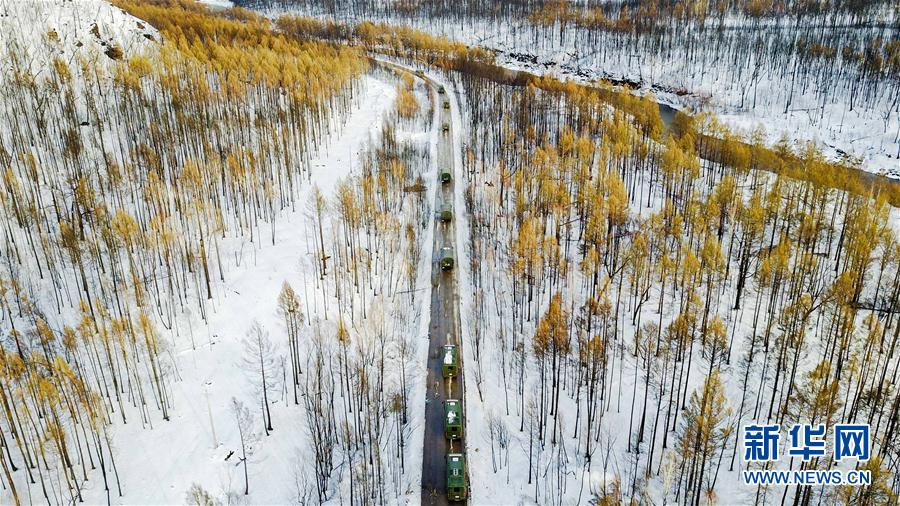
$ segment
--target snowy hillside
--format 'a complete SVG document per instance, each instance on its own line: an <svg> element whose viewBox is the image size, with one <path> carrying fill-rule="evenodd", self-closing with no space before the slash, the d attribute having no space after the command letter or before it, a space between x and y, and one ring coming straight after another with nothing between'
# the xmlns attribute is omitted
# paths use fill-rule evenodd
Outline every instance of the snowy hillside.
<svg viewBox="0 0 900 506"><path fill-rule="evenodd" d="M871 421L876 432L885 425L873 421L895 416L868 401L880 391L878 379L864 372L890 362L880 378L896 370L897 354L873 347L880 339L895 340L899 322L891 312L898 303L896 277L887 291L877 285L899 272L865 275L852 290L854 248L835 247L837 235L866 221L862 256L875 270L896 262L899 209L819 187L817 205L797 212L806 220L835 217L834 225L811 225L813 237L805 243L792 220L755 222L765 214L760 206L800 205L812 185L760 172L722 174L716 164L681 159L674 174L666 165L683 154L671 142L660 148L618 118L606 118L598 135L578 137L577 118L605 113L599 103L559 104L554 96L527 94L471 78L457 81L470 129L463 136L461 153L478 154L468 160L466 203L472 226L459 229L470 241L462 262L464 335L468 361L466 394L471 467L474 503L577 504L615 504L634 500L640 503L763 504L782 496L785 487L758 487L741 482L741 472L758 464L743 462L741 427L751 423L777 423ZM510 130L547 130L550 142L499 143L493 133L504 111L545 111L545 115L518 115ZM853 504L854 492L826 486L815 492L825 504ZM809 464L783 458L778 468L847 469L824 458ZM663 158L661 166L640 169L644 148ZM839 352L833 334L843 320L847 348ZM824 368L835 387L823 394L820 376ZM887 455L891 436L872 436ZM898 489L894 474L878 487ZM734 208L717 208L724 191ZM873 301L847 307L847 298ZM682 176L690 182L680 190L675 182ZM710 445L693 448L694 438ZM803 251L823 251L813 259ZM847 360L860 370L840 366Z"/></svg>
<svg viewBox="0 0 900 506"><path fill-rule="evenodd" d="M19 46L20 55L38 53L36 46L43 44L52 45L49 54L62 57L67 61L73 61L77 58L95 59L112 47L120 47L125 53L132 54L151 46L151 41L158 40L158 33L154 28L101 0L81 0L77 2L46 0L38 2L18 2L14 0L1 0L0 5L0 25L5 48L10 51ZM45 65L50 62L38 60L30 62L34 65Z"/></svg>
<svg viewBox="0 0 900 506"><path fill-rule="evenodd" d="M354 52L284 42L264 51L261 41L278 36L264 26L211 17L196 8L125 4L165 28L159 29L102 1L17 3L0 3L3 40L10 56L3 68L0 141L3 176L0 305L4 472L1 503L173 504L195 502L279 504L379 496L394 503L417 491L421 453L422 384L417 364L428 299L423 292L430 270L430 230L431 146L435 132L429 88L369 65ZM196 35L215 23L218 36L173 42L171 20L191 27ZM277 75L299 77L286 83L271 79L257 64L278 61ZM397 112L397 94L405 95L406 110ZM306 88L313 75L318 87Z"/></svg>
<svg viewBox="0 0 900 506"><path fill-rule="evenodd" d="M644 93L652 93L663 103L685 110L714 112L727 125L748 137L760 131L771 146L784 139L798 146L812 140L833 160L858 161L863 170L900 177L900 106L896 70L891 78L869 87L864 84L869 78L854 71L854 63L830 61L815 55L794 58L778 56L782 48L786 55L806 38L818 37L861 50L867 41L895 41L899 33L890 20L896 18L896 9L886 8L881 16L873 13L873 26L857 25L850 18L828 19L836 28L820 31L817 24L795 26L793 19L761 21L730 16L720 26L712 24L653 28L653 36L625 36L558 23L538 24L529 15L482 11L468 2L464 11L446 11L439 2L421 2L418 9L437 11L421 17L410 11L395 12L391 6L360 0L329 8L326 3L313 0L240 0L241 5L257 8L273 16L283 13L302 13L353 22L369 19L399 26L405 25L497 52L497 63L505 67L586 82L603 79L629 84ZM544 3L548 12L569 2ZM534 15L541 12L536 4L531 11L517 5Z"/></svg>

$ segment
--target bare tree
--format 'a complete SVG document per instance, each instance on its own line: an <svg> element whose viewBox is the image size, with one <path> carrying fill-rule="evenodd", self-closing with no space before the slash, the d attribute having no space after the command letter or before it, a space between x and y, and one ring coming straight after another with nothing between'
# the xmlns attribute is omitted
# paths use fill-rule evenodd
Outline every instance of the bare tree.
<svg viewBox="0 0 900 506"><path fill-rule="evenodd" d="M276 359L275 347L269 338L268 332L256 321L254 320L243 341L244 349L244 355L242 364L249 373L260 398L260 403L266 435L273 430L270 407L269 395L277 390Z"/></svg>
<svg viewBox="0 0 900 506"><path fill-rule="evenodd" d="M244 404L233 397L232 400L232 411L234 415L239 434L241 449L241 455L239 463L243 465L245 484L244 495L249 495L249 490L248 459L251 458L255 450L254 444L259 441L259 434L253 431L254 419L250 410Z"/></svg>
<svg viewBox="0 0 900 506"><path fill-rule="evenodd" d="M284 321L288 338L290 361L291 361L292 383L295 404L299 404L298 396L299 377L302 372L300 365L299 344L299 339L300 329L304 319L299 300L289 283L285 281L282 286L278 299L278 311Z"/></svg>

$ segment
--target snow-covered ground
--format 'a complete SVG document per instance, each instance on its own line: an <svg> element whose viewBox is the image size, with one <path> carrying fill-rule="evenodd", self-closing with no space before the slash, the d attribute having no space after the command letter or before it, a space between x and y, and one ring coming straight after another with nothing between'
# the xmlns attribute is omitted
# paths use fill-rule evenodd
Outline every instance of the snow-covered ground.
<svg viewBox="0 0 900 506"><path fill-rule="evenodd" d="M665 390L678 364L655 353L651 339L636 352L638 328L658 322L664 333L679 309L678 295L669 288L661 295L659 283L653 281L646 304L638 312L637 326L632 321L631 287L624 281L622 307L618 307L615 281L602 298L611 303L619 337L608 342L608 372L604 367L603 399L594 418L590 462L585 458L586 400L584 347L575 343L584 323L570 324L571 353L566 354L559 411L551 420L542 443L531 433L541 401L538 357L533 353L535 329L539 317L546 311L551 292L537 288L533 297L539 301L521 330L512 315L515 289L509 269L515 259L510 251L516 235L514 205L504 203L499 194L501 176L495 162L476 159L467 180L477 220L483 226L474 233L480 271L477 286L472 282L469 220L460 218L457 223L460 244L470 244L460 251L459 271L462 320L468 323L461 328L465 354L467 451L474 504L584 504L618 484L624 497L658 505L674 499L681 470L677 436L685 429L684 411L676 405L670 420ZM718 286L710 298L712 314L720 316L727 331L728 360L720 365L729 410L728 423L737 424L724 445L722 466L717 475L714 504L754 504L758 488L741 483L740 471L745 468L736 438L741 424L765 419L774 371L762 369L760 350L750 368L745 391L743 382L748 336L764 332L752 314L759 301L768 301L769 291L757 286L745 289L741 310L732 309L736 291L733 280ZM558 285L573 321L583 318L584 289L590 283L577 268L570 268ZM817 316L801 352L796 389L805 387L805 375L822 359L824 345L819 339L826 317ZM655 197L649 207L638 198L630 204L629 236L649 226L640 220L660 211L662 201ZM710 362L697 345L689 360L693 365L684 392L695 393L705 380ZM488 138L493 117L481 118L481 131L459 131L462 154L468 147L481 154L479 138ZM471 125L469 108L492 102L491 98L466 96L466 87L457 82L453 90L463 104L461 126ZM900 234L900 209L889 208L888 234ZM636 443L644 399L648 400L643 441ZM577 247L567 246L569 267L582 262ZM784 489L774 487L762 501L778 499ZM652 471L645 475L650 445L654 443ZM560 247L580 236L576 228L564 237ZM644 178L633 190L633 195L647 194ZM554 443L550 434L557 421L561 432ZM763 172L760 184L771 184L774 178ZM648 354L655 355L649 371L644 362ZM517 346L523 346L524 374ZM761 398L764 402L758 415L752 415ZM524 300L524 280L519 281L519 293ZM696 188L707 188L706 174ZM782 376L781 392L791 383ZM518 197L507 194L504 201L515 202ZM740 416L738 410L745 394L746 403ZM766 378L766 388L760 388L761 376ZM831 283L832 275L827 274L824 283ZM786 458L777 465L787 468ZM732 258L731 273L737 271ZM514 192L511 182L505 191ZM735 449L734 469L730 469Z"/></svg>
<svg viewBox="0 0 900 506"><path fill-rule="evenodd" d="M825 102L812 82L794 83L782 70L751 59L741 62L743 69L736 69L731 55L720 55L712 48L715 40L700 40L694 43L707 49L700 58L702 63L689 63L679 48L657 54L636 54L630 48L602 38L592 46L581 42L585 35L578 28L534 25L527 19L503 20L467 20L463 22L447 18L395 18L387 16L378 21L407 25L471 45L497 50L497 64L508 68L585 82L602 79L641 83L640 93L654 92L658 101L676 108L714 112L726 126L748 137L760 132L771 146L783 139L799 147L811 140L832 160L860 161L862 170L900 177L900 102L883 91L873 107L857 104L851 109L847 92L827 93ZM728 19L726 25L733 30L744 30L739 20ZM284 11L272 9L267 13L275 17ZM824 79L827 86L834 86L836 81ZM835 73L823 67L821 74ZM756 65L763 70L754 73Z"/></svg>
<svg viewBox="0 0 900 506"><path fill-rule="evenodd" d="M8 45L2 51L17 49L11 44L36 45L44 42L53 43L53 38L58 39L58 43L54 44L57 54L72 65L76 55L90 59L98 58L111 46L117 45L128 55L149 46L152 38L158 40L158 33L156 29L102 0L79 0L75 2L56 0L47 0L23 2L16 0L0 0L0 29ZM30 65L46 65L48 62L34 61ZM4 55L3 66L9 64Z"/></svg>
<svg viewBox="0 0 900 506"><path fill-rule="evenodd" d="M498 64L506 67L579 80L612 79L644 83L641 92L653 92L658 100L676 108L714 112L722 122L748 138L757 130L764 132L764 140L773 145L783 138L798 145L813 140L832 160L841 160L843 152L861 160L861 169L900 177L900 113L896 103L886 102L875 110L857 106L851 111L846 97L837 97L823 107L808 87L794 92L792 103L786 113L783 106L790 83L769 73L759 77L754 99L745 81L750 78L748 70L744 79L734 79L722 62L711 62L711 68L696 69L675 54L667 58L655 58L649 55L618 54L612 46L608 48L612 61L599 62L592 51L574 43L570 33L564 44L556 38L548 38L549 47L528 44L535 28L523 26L512 28L476 24L468 27L448 26L436 32L469 44L499 50ZM522 60L522 54L535 57L536 61ZM686 94L665 90L686 90Z"/></svg>
<svg viewBox="0 0 900 506"><path fill-rule="evenodd" d="M683 60L647 57L634 58L624 55L613 64L593 63L590 56L579 59L576 45L558 46L546 51L528 52L532 48L494 33L450 29L443 35L466 34L459 39L466 43L500 50L497 63L508 68L581 81L604 79L623 80L643 83L642 93L652 92L658 101L678 109L714 112L721 122L748 139L756 132L763 133L763 141L772 146L784 138L798 147L811 140L832 160L843 160L845 154L860 161L863 170L900 178L900 114L896 104L885 103L881 109L869 109L858 106L851 111L846 99L821 105L811 92L795 92L791 106L785 113L783 106L788 83L774 76L759 80L756 95L757 106L753 107L746 86L727 78L727 73L699 72ZM514 57L523 53L536 57L536 62ZM674 89L686 90L688 93L674 93Z"/></svg>
<svg viewBox="0 0 900 506"><path fill-rule="evenodd" d="M373 358L362 354L378 350L383 360L381 382L387 403L405 387L409 400L407 422L399 428L387 408L373 416L384 430L375 436L384 453L384 492L392 504L418 500L421 454L425 340L415 338L427 334L428 290L431 268L431 201L412 191L390 196L400 207L379 220L379 232L345 231L335 209L336 188L344 184L359 192L363 167L379 174L385 130L391 129L390 141L403 157L414 157L402 176L407 184L421 175L429 196L434 185L429 150L437 137L428 90L419 82L414 90L422 111L412 120L398 120L394 108L399 78L375 68L355 85L350 114L331 117L328 131L314 150L294 208L276 212L273 222L259 225L276 232L262 240L224 229L212 294L201 314L193 300L181 307L171 328L152 317L160 336L170 408L168 421L155 414L144 419L129 401L123 409L127 424L115 413L108 428L122 494L119 498L112 475L108 475L114 504L176 504L185 502L188 489L195 483L224 503L284 504L308 501L316 495L312 441L305 406L292 401L285 322L277 310L279 292L286 281L296 290L305 318L300 339L301 366L306 372L319 342L327 349L329 383L344 373L335 371L338 321L342 319L349 334L349 357L362 363ZM73 66L79 58L96 58L102 67L116 64L103 53L111 46L121 47L126 55L151 54L160 35L147 24L100 0L19 3L0 0L0 25L9 40L28 45L50 44L52 49L33 53L59 55ZM315 187L328 202L322 228L328 254L337 257L341 238L357 233L372 245L387 240L403 254L388 255L385 248L359 253L373 263L365 268L371 284L343 297L344 308L335 292L333 271L320 280L315 267L316 219L308 206ZM272 433L264 436L256 372L246 366L245 335L253 322L258 322L274 345L271 402ZM22 466L12 472L19 498L26 504L44 503L43 479L49 477L50 496L61 502L69 497L55 463L51 457L50 470L39 483L30 483ZM231 399L241 400L254 416L252 454L248 460L249 496L243 496L244 479L237 425ZM347 477L364 459L357 454L345 460L335 448L335 464L327 484L328 498L336 503L347 502L353 482ZM26 257L16 277L40 309L56 307L47 280ZM104 481L96 465L82 469L77 461L73 466L87 478L78 485L87 504L107 503ZM60 312L41 312L52 330L77 325L81 314L67 303ZM27 68L40 75L50 62L30 57ZM0 327L4 347L11 335L9 319L3 311ZM407 252L420 243L423 250L416 265L409 266ZM8 487L0 492L0 504L13 502ZM3 249L2 268L14 265ZM375 196L381 206L386 200L379 185ZM329 256L329 269L336 269L340 260ZM390 447L404 439L402 454ZM342 405L346 396L341 389L334 397ZM403 282L410 275L415 278L410 291ZM357 373L346 383L363 384ZM4 111L14 111L10 103L3 103ZM23 329L33 322L15 321ZM90 148L82 156L97 156ZM369 314L361 317L360 303ZM397 459L405 461L402 474Z"/></svg>
<svg viewBox="0 0 900 506"><path fill-rule="evenodd" d="M279 235L274 245L266 244L258 249L238 239L227 248L236 265L228 271L227 281L215 286L214 308L206 325L198 318L184 317L180 323L183 338L175 344L174 356L179 379L173 382L172 418L147 431L138 424L117 425L114 430L124 491L123 504L172 504L182 502L189 487L195 482L218 496L243 492L242 468L238 465L239 441L230 403L233 396L252 406L255 397L249 376L240 365L244 353L242 340L252 321L257 320L270 334L272 341L281 342L285 329L277 310L277 297L283 282L288 281L299 294L316 291L306 259L312 249L312 237L307 234L309 217L304 209L279 215L275 229L295 231ZM284 394L273 400L273 433L263 438L249 464L250 494L248 501L255 504L281 504L293 502L297 493L294 473L311 473L305 451L308 438L302 406L292 405L288 385L284 385ZM378 136L378 127L393 104L395 93L392 84L370 77L365 82L365 90L342 132L312 161L314 182L324 194L331 196L337 182L355 172L365 150ZM106 500L101 481L91 481L85 491L87 503L101 503ZM333 332L332 326L323 321L324 332ZM322 313L309 318L324 318Z"/></svg>

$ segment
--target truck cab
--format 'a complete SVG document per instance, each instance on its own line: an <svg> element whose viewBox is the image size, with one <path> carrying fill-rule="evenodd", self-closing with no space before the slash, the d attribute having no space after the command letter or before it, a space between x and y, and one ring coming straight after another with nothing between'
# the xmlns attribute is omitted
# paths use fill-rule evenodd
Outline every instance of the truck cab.
<svg viewBox="0 0 900 506"><path fill-rule="evenodd" d="M441 206L439 217L441 222L445 222L446 223L451 221L453 217L452 205L448 203Z"/></svg>
<svg viewBox="0 0 900 506"><path fill-rule="evenodd" d="M453 255L452 248L448 247L443 247L441 250L439 263L442 270L449 270L453 269L454 265L454 259Z"/></svg>

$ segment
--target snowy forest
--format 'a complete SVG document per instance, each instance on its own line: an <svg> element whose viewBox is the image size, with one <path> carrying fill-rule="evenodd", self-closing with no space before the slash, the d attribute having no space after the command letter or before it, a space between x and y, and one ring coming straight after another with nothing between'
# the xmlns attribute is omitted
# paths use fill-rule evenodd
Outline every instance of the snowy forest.
<svg viewBox="0 0 900 506"><path fill-rule="evenodd" d="M900 52L898 7L890 2L662 2L532 1L496 2L268 0L198 3L191 0L103 0L19 2L0 0L3 64L0 70L0 504L771 504L897 504L900 493L900 234ZM746 462L743 428L752 424L869 424L872 449L868 460L785 457L771 462ZM743 470L867 470L872 482L860 486L766 485L742 482ZM462 407L461 432L452 436L442 417L450 402Z"/></svg>
<svg viewBox="0 0 900 506"><path fill-rule="evenodd" d="M277 33L268 21L243 10L216 17L201 6L184 3L118 2L138 20L100 1L88 3L32 4L15 18L30 24L54 14L46 32L26 33L7 28L2 88L4 129L1 138L3 236L0 284L2 382L3 503L237 502L252 490L254 465L281 459L287 476L264 478L264 483L288 483L255 500L277 502L326 501L349 474L346 496L386 503L399 492L409 450L407 365L416 349L407 340L419 317L405 309L413 300L429 203L421 175L429 167L426 131L433 105L411 76L372 67L359 51L297 40ZM201 436L229 474L223 486L214 467L204 473L213 486L187 482L165 495L169 480L201 480L186 470L196 466L204 446L173 475L166 474L172 459L186 458L173 443L197 445ZM339 143L361 101L372 100L363 132ZM323 166L321 154L331 149L357 152L353 167ZM263 444L276 431L295 432L285 448ZM254 277L273 268L285 277L260 287ZM12 29L11 2L0 7ZM143 462L156 445L160 463ZM297 214L293 222L275 219L287 213ZM279 244L281 256L264 255Z"/></svg>
<svg viewBox="0 0 900 506"><path fill-rule="evenodd" d="M683 109L714 112L730 125L748 134L762 126L771 145L785 137L802 145L811 139L832 158L862 164L866 170L900 176L900 43L900 13L895 2L876 0L838 2L750 0L746 1L659 1L619 2L588 0L486 2L425 0L414 1L236 0L239 5L257 8L272 15L299 13L349 23L372 21L416 28L471 45L493 50L504 66L587 81L605 80L656 94L657 98Z"/></svg>

